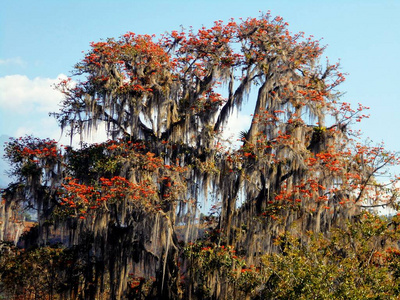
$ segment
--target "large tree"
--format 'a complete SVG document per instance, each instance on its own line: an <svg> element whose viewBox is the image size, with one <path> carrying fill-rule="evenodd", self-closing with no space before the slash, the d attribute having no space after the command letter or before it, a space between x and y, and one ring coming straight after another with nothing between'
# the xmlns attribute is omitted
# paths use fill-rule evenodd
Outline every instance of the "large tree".
<svg viewBox="0 0 400 300"><path fill-rule="evenodd" d="M273 242L284 233L293 234L305 242L310 238L305 233L311 231L328 235L332 227L342 228L366 207L395 204L396 192L376 179L386 166L397 163L397 158L379 146L373 147L360 143L349 125L364 118L363 106L353 109L341 100L337 87L344 79L338 64L321 63L322 48L317 41L299 34L291 34L282 18L263 15L259 18L227 23L218 20L212 28L168 33L156 40L154 36L127 33L121 37L91 44L91 49L74 68L74 79L62 81L58 87L65 95L61 110L54 114L62 127L72 135L84 135L104 126L112 140L101 144L83 145L81 149L61 148L53 141L28 137L11 141L6 149L16 180L4 192L2 229L18 228L17 208L36 210L38 226L25 235L24 247L43 247L56 241L62 243L62 259L54 245L50 253L51 261L74 261L67 271L57 273L58 294L68 298L117 299L128 297L163 299L224 299L240 293L249 296L254 287L243 287L240 270L251 270L247 266L260 264L262 254L279 252L281 245ZM221 132L234 111L241 109L243 105L254 105L251 127L240 134L241 146L237 150L222 138ZM213 205L210 214L204 209Z"/></svg>

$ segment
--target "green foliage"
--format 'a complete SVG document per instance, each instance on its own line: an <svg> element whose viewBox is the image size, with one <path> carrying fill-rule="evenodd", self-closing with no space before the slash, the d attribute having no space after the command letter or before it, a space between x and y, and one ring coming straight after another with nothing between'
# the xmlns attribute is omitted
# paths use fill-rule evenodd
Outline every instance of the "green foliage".
<svg viewBox="0 0 400 300"><path fill-rule="evenodd" d="M262 265L264 284L260 290L260 294L267 299L394 299L400 296L398 269L400 259L397 242L400 234L400 229L388 221L372 214L364 213L357 222L332 230L329 237L325 237L321 234L310 233L306 236L283 235L276 239L276 244L281 248L281 252L264 255L262 259Z"/></svg>
<svg viewBox="0 0 400 300"><path fill-rule="evenodd" d="M194 292L199 298L219 298L218 287L221 283L225 283L230 291L237 294L239 298L251 294L261 282L259 271L254 266L246 267L246 263L244 259L238 255L232 246L224 246L213 242L213 238L217 233L211 231L206 238L195 243L189 243L183 250L183 255L186 259L187 266L186 275L184 278L186 285L193 285Z"/></svg>
<svg viewBox="0 0 400 300"><path fill-rule="evenodd" d="M54 247L43 247L31 249L25 251L8 244L3 243L0 247L0 270L3 294L12 297L27 297L23 299L32 299L29 297L43 298L59 293L62 287L63 277L63 270L67 269L65 255L62 248Z"/></svg>
<svg viewBox="0 0 400 300"><path fill-rule="evenodd" d="M365 212L359 218L356 222L344 224L341 228L333 228L328 236L317 233L309 232L295 236L289 233L283 234L276 238L275 243L280 251L263 255L257 267L253 266L247 267L244 258L237 255L231 246L220 246L206 239L185 247L184 254L190 260L189 269L196 277L197 284L195 291L204 298L216 296L215 280L226 280L236 297L243 299L247 296L253 299L397 299L400 295L400 252L398 248L398 241L400 236L399 217L395 216L390 220Z"/></svg>

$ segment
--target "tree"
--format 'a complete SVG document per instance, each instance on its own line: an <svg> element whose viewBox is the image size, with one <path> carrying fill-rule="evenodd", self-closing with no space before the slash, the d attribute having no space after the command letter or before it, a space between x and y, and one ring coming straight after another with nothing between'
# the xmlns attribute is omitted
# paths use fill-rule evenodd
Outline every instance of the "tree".
<svg viewBox="0 0 400 300"><path fill-rule="evenodd" d="M146 298L224 299L233 294L249 297L261 280L248 287L242 274L256 278L257 269L247 266L260 264L262 255L278 252L280 248L274 241L284 233L295 235L304 242L309 241L308 231L329 235L332 227L343 228L361 213L361 208L395 204L396 190L376 180L385 167L398 162L398 158L381 147L361 144L350 128L351 123L365 118L363 105L353 110L348 103L341 102L337 86L345 79L337 64L319 65L323 51L318 42L299 33L292 35L281 17L271 18L268 14L256 19L250 18L239 23L218 21L209 29L173 31L156 41L154 36L128 33L119 38L91 44L91 49L74 68L75 81L63 80L58 87L65 96L61 110L54 114L63 129L68 129L70 134L84 134L104 125L112 140L101 144L83 145L81 149L61 148L53 141L28 137L12 140L6 150L16 181L5 190L3 203L3 229L15 224L6 216L17 207L37 210L38 227L25 235L24 247L40 247L59 241L79 267L70 269L75 275L72 285L62 284L62 276L57 280L58 295L73 298L97 299ZM220 135L234 109L240 109L247 98L255 96L255 105L251 127L241 135L242 146L238 149L230 148ZM215 210L200 219L201 209L209 201L215 201Z"/></svg>

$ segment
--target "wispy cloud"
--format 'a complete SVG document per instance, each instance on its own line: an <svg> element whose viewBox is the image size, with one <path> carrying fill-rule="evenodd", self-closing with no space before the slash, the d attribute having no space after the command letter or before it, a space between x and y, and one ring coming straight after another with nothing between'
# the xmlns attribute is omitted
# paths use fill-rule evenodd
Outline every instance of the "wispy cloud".
<svg viewBox="0 0 400 300"><path fill-rule="evenodd" d="M22 67L25 67L27 65L26 62L19 57L13 57L15 58L0 59L0 66L9 66L14 65Z"/></svg>

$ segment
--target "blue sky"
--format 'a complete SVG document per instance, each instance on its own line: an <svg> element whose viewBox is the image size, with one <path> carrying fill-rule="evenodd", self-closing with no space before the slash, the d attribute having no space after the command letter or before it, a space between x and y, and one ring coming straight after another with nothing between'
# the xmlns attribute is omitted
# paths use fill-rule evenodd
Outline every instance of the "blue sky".
<svg viewBox="0 0 400 300"><path fill-rule="evenodd" d="M162 1L112 1L70 0L66 1L42 0L18 0L14 1L3 1L0 13L0 135L18 136L28 134L59 139L60 133L55 121L48 116L48 111L56 111L61 97L51 86L61 74L68 75L72 68L83 56L82 51L89 50L89 42L112 37L117 37L129 31L142 34L159 34L184 27L211 26L213 21L257 17L263 12L271 11L272 16L282 16L290 25L289 29L293 32L303 31L308 35L323 39L321 43L328 46L325 53L332 63L341 60L342 71L349 74L345 83L340 86L340 91L346 92L343 99L357 106L358 102L370 107L371 117L358 126L366 136L377 142L384 141L389 150L400 151L400 132L398 124L400 120L400 95L398 91L400 63L398 56L400 47L400 0L353 1L269 0L260 1L244 0Z"/></svg>

